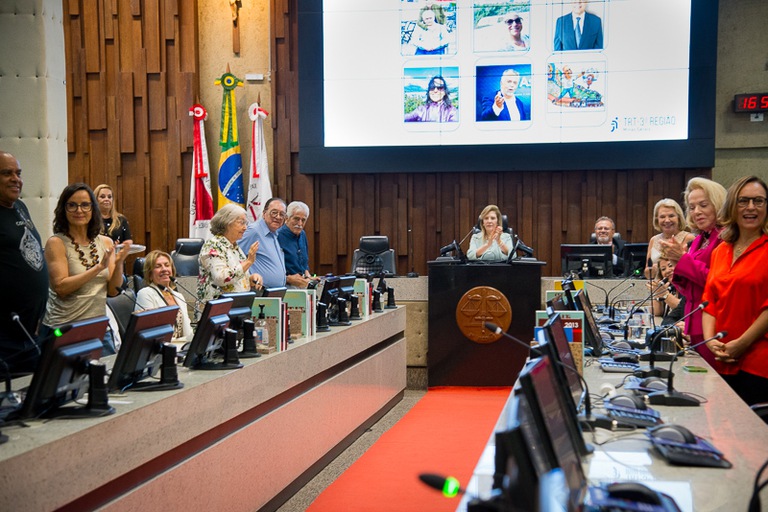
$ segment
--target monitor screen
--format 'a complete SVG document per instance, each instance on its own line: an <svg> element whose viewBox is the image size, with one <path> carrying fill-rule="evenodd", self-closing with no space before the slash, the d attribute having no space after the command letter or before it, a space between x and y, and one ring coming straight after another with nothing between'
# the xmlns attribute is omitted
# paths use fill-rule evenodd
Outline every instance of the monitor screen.
<svg viewBox="0 0 768 512"><path fill-rule="evenodd" d="M164 344L170 342L173 336L179 306L173 305L149 310L145 310L132 313L124 337L109 378L108 385L109 390L124 390L137 384L143 380L156 375L162 364L162 349Z"/></svg>
<svg viewBox="0 0 768 512"><path fill-rule="evenodd" d="M521 386L534 412L537 427L548 437L554 457L552 467L559 467L563 469L570 493L570 502L574 510L578 509L586 489L586 478L581 465L580 450L577 443L584 444L582 433L565 403L563 395L559 392L549 358L545 356L539 359L524 369L520 376Z"/></svg>
<svg viewBox="0 0 768 512"><path fill-rule="evenodd" d="M613 278L613 245L583 244L561 244L561 269L563 274L578 273L583 278Z"/></svg>
<svg viewBox="0 0 768 512"><path fill-rule="evenodd" d="M571 348L566 336L562 320L559 314L556 313L548 319L544 326L543 332L546 340L543 346L552 361L560 362L556 364L554 370L563 388L572 399L574 411L577 411L584 391L572 353ZM562 367L567 365L568 369Z"/></svg>
<svg viewBox="0 0 768 512"><path fill-rule="evenodd" d="M272 297L283 298L287 290L287 287L274 287L270 288L263 288L261 296L264 297Z"/></svg>
<svg viewBox="0 0 768 512"><path fill-rule="evenodd" d="M506 495L508 503L515 503L515 509L524 512L537 512L537 493L538 479L536 467L530 453L533 449L528 447L528 442L523 433L523 428L520 422L520 416L517 412L519 397L513 397L510 405L512 422L508 429L495 433L495 450L493 487L501 490Z"/></svg>
<svg viewBox="0 0 768 512"><path fill-rule="evenodd" d="M624 261L625 277L639 276L642 277L647 263L646 259L648 248L648 243L626 243L623 248L622 255Z"/></svg>
<svg viewBox="0 0 768 512"><path fill-rule="evenodd" d="M336 301L339 294L340 280L339 276L327 276L324 281L320 297L320 301L330 308Z"/></svg>
<svg viewBox="0 0 768 512"><path fill-rule="evenodd" d="M211 300L206 303L192 340L186 354L183 365L188 368L199 369L223 369L222 365L216 359L216 351L221 349L224 333L229 324L229 312L234 300L228 297Z"/></svg>
<svg viewBox="0 0 768 512"><path fill-rule="evenodd" d="M572 298L571 290L563 290L563 292L547 302L547 307L555 311L572 311L576 310L575 305Z"/></svg>
<svg viewBox="0 0 768 512"><path fill-rule="evenodd" d="M556 1L479 3L450 1L435 2L432 10L410 0L367 2L347 0L302 0L298 1L299 72L299 168L301 173L414 172L470 172L709 167L714 165L714 119L717 45L710 33L719 13L717 0L626 0L619 2L592 0L587 7L590 35L577 44L572 33L564 39L562 27L572 22L571 2ZM650 12L654 13L653 38L640 22ZM518 25L507 25L514 15ZM511 152L526 158L509 158Z"/></svg>
<svg viewBox="0 0 768 512"><path fill-rule="evenodd" d="M574 297L574 303L579 311L583 311L585 320L584 324L585 340L592 348L593 354L597 356L601 355L603 350L602 337L599 329L593 314L593 310L587 294L584 289L577 291Z"/></svg>
<svg viewBox="0 0 768 512"><path fill-rule="evenodd" d="M256 297L256 292L237 292L235 293L227 293L221 294L220 298L231 298L233 302L228 314L230 321L229 327L236 330L242 330L244 320L253 319L253 303Z"/></svg>
<svg viewBox="0 0 768 512"><path fill-rule="evenodd" d="M350 296L354 294L354 286L357 275L346 275L340 276L339 285L339 295L348 300Z"/></svg>
<svg viewBox="0 0 768 512"><path fill-rule="evenodd" d="M89 386L89 364L100 359L103 346L102 342L109 322L107 317L103 316L75 322L59 329L63 332L62 336L49 338L43 344L40 362L34 373L19 414L19 418L44 417L70 413L74 416L78 416L74 408L64 406L81 398Z"/></svg>

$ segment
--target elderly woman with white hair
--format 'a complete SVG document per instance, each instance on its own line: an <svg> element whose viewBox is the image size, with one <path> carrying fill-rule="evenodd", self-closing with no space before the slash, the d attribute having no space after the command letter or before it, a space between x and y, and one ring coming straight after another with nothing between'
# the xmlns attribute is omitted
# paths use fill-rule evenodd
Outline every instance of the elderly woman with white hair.
<svg viewBox="0 0 768 512"><path fill-rule="evenodd" d="M287 207L285 224L277 230L278 240L285 257L286 277L286 283L292 288L307 288L310 282L314 279L309 270L309 258L307 237L304 228L309 217L310 210L306 204L300 201L293 201Z"/></svg>
<svg viewBox="0 0 768 512"><path fill-rule="evenodd" d="M249 270L255 260L258 249L258 243L253 244L249 249L247 257L236 242L241 238L248 224L246 212L242 207L231 203L222 207L213 217L210 222L210 230L214 236L204 243L199 256L198 298L202 303L218 297L223 293L250 291L252 288L261 289L263 280L258 273L251 274Z"/></svg>

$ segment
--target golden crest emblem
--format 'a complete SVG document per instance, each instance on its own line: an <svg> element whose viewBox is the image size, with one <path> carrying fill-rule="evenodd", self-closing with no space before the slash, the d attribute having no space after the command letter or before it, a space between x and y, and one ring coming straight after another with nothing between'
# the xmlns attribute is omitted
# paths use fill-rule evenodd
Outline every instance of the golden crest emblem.
<svg viewBox="0 0 768 512"><path fill-rule="evenodd" d="M456 307L456 322L462 333L469 339L477 343L488 344L496 341L502 336L485 328L485 322L492 322L505 331L509 328L512 320L512 309L510 303L502 292L490 286L478 286L467 291L461 298Z"/></svg>

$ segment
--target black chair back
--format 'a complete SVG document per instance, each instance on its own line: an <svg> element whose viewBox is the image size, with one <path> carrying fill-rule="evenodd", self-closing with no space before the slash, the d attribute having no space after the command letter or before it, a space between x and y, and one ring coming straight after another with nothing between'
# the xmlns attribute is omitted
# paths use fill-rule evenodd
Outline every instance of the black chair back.
<svg viewBox="0 0 768 512"><path fill-rule="evenodd" d="M198 238L181 238L176 240L176 248L171 254L176 270L177 276L197 276L199 273L199 255L205 240Z"/></svg>
<svg viewBox="0 0 768 512"><path fill-rule="evenodd" d="M384 273L396 275L396 268L394 250L390 248L389 241L387 236L364 236L360 238L359 248L354 251L351 269L351 273L362 274L371 274L378 275Z"/></svg>

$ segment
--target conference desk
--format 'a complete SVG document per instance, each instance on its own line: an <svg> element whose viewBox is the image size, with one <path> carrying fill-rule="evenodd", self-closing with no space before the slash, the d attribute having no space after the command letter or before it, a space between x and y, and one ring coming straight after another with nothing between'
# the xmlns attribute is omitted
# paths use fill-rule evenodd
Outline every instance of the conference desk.
<svg viewBox="0 0 768 512"><path fill-rule="evenodd" d="M28 428L3 425L2 430L10 441L0 446L0 510L76 510L208 510L274 510L400 400L405 388L405 307L400 307L308 339L299 339L286 351L243 361L244 367L238 370L194 371L179 367L179 379L185 384L182 390L110 395L110 403L118 411L114 415L94 419L30 421Z"/></svg>
<svg viewBox="0 0 768 512"><path fill-rule="evenodd" d="M676 390L703 396L709 401L698 407L655 406L665 423L681 425L711 442L734 466L730 469L672 466L653 451L642 429L632 433L598 430L593 433L585 433L586 439L595 446L595 453L584 459L584 470L591 483L622 480L637 480L671 494L684 512L733 511L747 511L756 472L768 458L768 427L732 390L711 368L707 373L688 373L681 370L684 364L707 366L701 357L687 356L674 363L675 376L674 385ZM469 493L483 497L489 496L493 472L493 434L490 442L476 468L475 473L467 488ZM584 375L592 395L599 394L601 386L606 382L616 386L622 382L624 374L602 372L596 362L591 365L588 359L584 369ZM495 431L503 430L506 425L506 410L500 417ZM761 495L764 505L768 503L768 488ZM458 511L466 510L466 498L459 506ZM668 361L661 366L670 367Z"/></svg>

